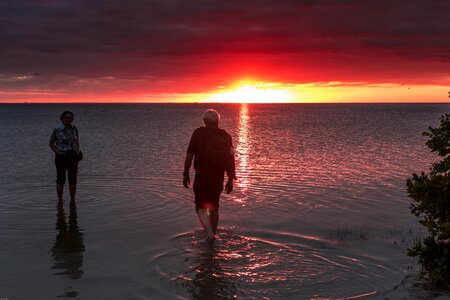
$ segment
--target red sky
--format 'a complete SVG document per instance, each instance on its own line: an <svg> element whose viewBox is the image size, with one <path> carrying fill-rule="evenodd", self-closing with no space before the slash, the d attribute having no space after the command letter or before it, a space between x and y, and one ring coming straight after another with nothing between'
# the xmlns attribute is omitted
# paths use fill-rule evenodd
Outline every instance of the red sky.
<svg viewBox="0 0 450 300"><path fill-rule="evenodd" d="M180 99L199 100L202 95L217 92L219 86L226 90L233 87L242 80L287 85L300 94L305 86L316 91L297 101L312 101L319 94L325 95L332 84L336 90L323 97L324 101L357 101L358 97L372 101L412 101L431 102L448 101L446 91L450 89L450 23L448 19L450 1L325 0L237 1L170 0L148 1L27 0L23 1L5 0L0 3L0 102L47 101L176 101ZM338 90L339 98L334 97Z"/></svg>

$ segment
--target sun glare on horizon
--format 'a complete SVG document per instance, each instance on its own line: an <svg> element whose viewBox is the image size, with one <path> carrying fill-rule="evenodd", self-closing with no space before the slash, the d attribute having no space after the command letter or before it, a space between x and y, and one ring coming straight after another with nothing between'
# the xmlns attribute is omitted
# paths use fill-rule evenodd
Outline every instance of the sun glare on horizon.
<svg viewBox="0 0 450 300"><path fill-rule="evenodd" d="M271 87L270 85L255 85L245 84L233 90L228 90L224 92L215 94L209 99L211 102L234 103L281 103L290 102L292 97L291 93L285 89Z"/></svg>

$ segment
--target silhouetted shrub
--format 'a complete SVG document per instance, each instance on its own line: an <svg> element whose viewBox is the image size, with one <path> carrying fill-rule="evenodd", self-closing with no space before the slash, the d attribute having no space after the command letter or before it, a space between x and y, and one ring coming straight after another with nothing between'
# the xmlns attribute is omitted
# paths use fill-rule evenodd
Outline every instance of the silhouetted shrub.
<svg viewBox="0 0 450 300"><path fill-rule="evenodd" d="M412 248L408 249L408 255L418 257L422 268L421 277L427 277L437 284L450 288L450 155L450 114L446 114L440 117L440 127L434 128L430 127L422 134L430 139L425 143L431 151L437 153L442 159L432 164L429 173L413 174L411 179L407 179L407 190L408 194L414 201L410 206L412 214L419 218L419 222L428 230L428 236L417 242Z"/></svg>

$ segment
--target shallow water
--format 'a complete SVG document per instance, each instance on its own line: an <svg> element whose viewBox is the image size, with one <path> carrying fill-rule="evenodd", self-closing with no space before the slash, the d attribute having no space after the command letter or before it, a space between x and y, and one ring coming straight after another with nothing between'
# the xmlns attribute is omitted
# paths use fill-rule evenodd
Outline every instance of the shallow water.
<svg viewBox="0 0 450 300"><path fill-rule="evenodd" d="M409 202L405 190L405 180L413 172L425 171L436 158L424 145L425 138L420 135L428 126L436 126L440 115L447 111L448 105L384 105L202 105L198 104L134 105L105 105L0 105L0 144L3 151L0 173L0 241L2 248L0 255L0 296L12 299L52 299L56 298L97 299L349 299L359 298L403 299L404 295L396 292L406 276L417 273L416 262L405 254L407 247L423 233L416 220L409 212ZM233 137L237 161L238 181L232 194L221 196L220 240L212 246L206 243L193 208L193 191L182 188L181 175L185 152L193 129L201 125L201 113L209 106L218 109L222 116L221 124ZM70 207L67 197L63 207L57 207L54 183L55 173L52 154L47 145L53 127L58 124L58 115L65 109L74 110L85 159L80 163L77 206Z"/></svg>

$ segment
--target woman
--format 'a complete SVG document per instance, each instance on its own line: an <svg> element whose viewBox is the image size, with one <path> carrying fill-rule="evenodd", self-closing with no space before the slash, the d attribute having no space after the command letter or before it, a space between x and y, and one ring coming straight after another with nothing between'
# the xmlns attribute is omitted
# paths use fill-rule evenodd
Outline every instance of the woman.
<svg viewBox="0 0 450 300"><path fill-rule="evenodd" d="M59 203L62 201L64 186L66 179L66 172L68 176L70 196L70 201L74 203L75 201L76 188L79 154L80 156L80 148L78 132L77 128L72 125L74 118L73 112L65 111L60 115L61 124L54 129L50 139L49 145L55 154L55 163L57 172L56 189Z"/></svg>

